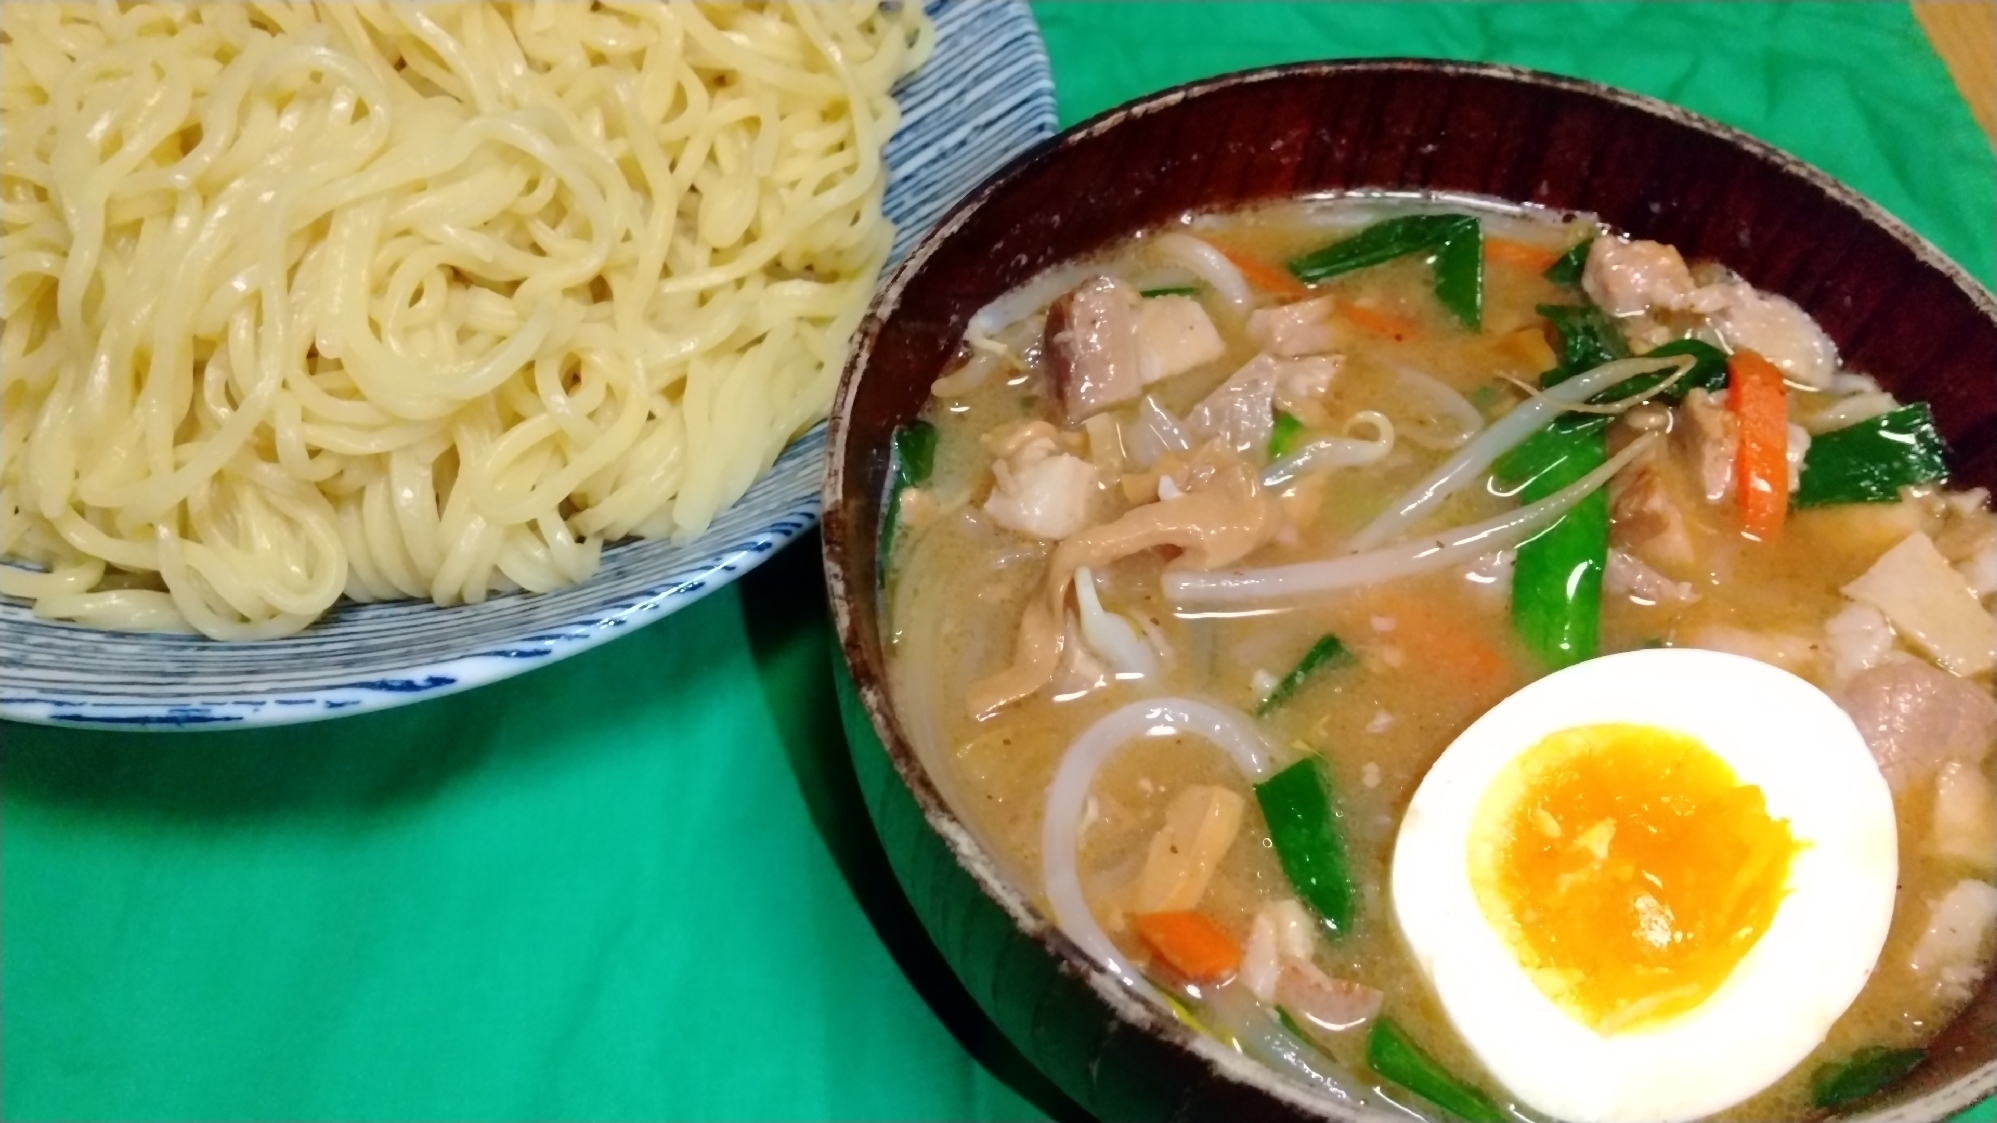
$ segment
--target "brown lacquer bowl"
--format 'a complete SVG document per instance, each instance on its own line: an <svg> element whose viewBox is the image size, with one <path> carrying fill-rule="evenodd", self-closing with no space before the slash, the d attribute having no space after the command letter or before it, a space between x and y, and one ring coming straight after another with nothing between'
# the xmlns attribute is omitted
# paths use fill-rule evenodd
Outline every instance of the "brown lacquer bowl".
<svg viewBox="0 0 1997 1123"><path fill-rule="evenodd" d="M1724 262L1757 285L1797 300L1834 338L1850 366L1875 375L1902 398L1931 401L1961 486L1997 486L1997 300L1909 228L1831 178L1749 137L1663 103L1593 84L1503 67L1411 60L1299 64L1232 75L1165 91L1094 118L1025 153L959 204L890 276L862 327L833 410L824 493L824 563L847 668L844 717L863 791L898 876L933 938L976 1000L1017 1047L1073 1099L1103 1119L1354 1120L1370 1117L1305 1094L1120 988L999 875L992 857L945 802L890 704L877 609L877 533L891 430L916 416L975 310L1047 267L1185 213L1364 187L1459 191L1594 213L1616 228ZM1865 1120L1939 1122L1997 1088L1997 997L1987 986L1914 1074L1860 1111Z"/></svg>

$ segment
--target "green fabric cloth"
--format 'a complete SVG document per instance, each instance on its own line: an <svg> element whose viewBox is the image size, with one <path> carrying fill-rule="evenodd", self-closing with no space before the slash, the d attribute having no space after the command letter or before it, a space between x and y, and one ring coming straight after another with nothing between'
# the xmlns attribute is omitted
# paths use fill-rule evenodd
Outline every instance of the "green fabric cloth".
<svg viewBox="0 0 1997 1123"><path fill-rule="evenodd" d="M0 759L0 1113L9 1119L1007 1119L1036 1117L1034 1107L972 1060L931 1012L881 943L885 935L917 965L921 950L881 918L893 910L840 777L815 558L793 550L746 583L594 652L500 685L400 711L287 730L150 736L5 726ZM1339 55L1438 55L1503 61L1606 80L1677 101L1788 148L1882 202L1986 280L1994 276L1992 155L1904 7L1872 4L1468 5L1062 4L1040 5L1066 123L1163 85L1248 65ZM958 1024L966 1041L1003 1064L1005 1051ZM937 989L930 962L913 972L927 993ZM876 903L877 936L854 894ZM1989 1103L1965 1119L1997 1120Z"/></svg>
<svg viewBox="0 0 1997 1123"><path fill-rule="evenodd" d="M1156 88L1241 68L1328 57L1425 56L1500 62L1601 81L1674 102L1780 146L1859 190L1913 226L1987 284L1997 278L1992 219L1997 203L1991 149L1915 21L1904 5L1867 3L1236 3L1060 3L1037 5L1056 76L1064 126ZM1141 42L1123 41L1130 28L1140 29Z"/></svg>

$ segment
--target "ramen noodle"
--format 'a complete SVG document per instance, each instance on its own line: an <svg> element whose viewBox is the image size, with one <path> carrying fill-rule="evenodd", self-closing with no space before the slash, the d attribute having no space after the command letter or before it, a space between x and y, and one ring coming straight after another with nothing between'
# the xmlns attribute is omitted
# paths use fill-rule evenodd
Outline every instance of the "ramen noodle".
<svg viewBox="0 0 1997 1123"><path fill-rule="evenodd" d="M934 34L918 4L8 4L0 18L0 318L0 554L0 592L34 600L36 614L112 629L196 629L218 639L258 639L298 632L340 598L468 604L513 588L544 591L589 578L607 541L695 537L826 410L847 343L890 247L881 150L898 123L890 88L927 56Z"/></svg>

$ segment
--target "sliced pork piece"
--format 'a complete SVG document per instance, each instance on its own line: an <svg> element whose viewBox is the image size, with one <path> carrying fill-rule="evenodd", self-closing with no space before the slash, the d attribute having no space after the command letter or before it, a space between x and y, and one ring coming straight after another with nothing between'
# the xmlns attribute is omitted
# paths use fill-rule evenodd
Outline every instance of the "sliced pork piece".
<svg viewBox="0 0 1997 1123"><path fill-rule="evenodd" d="M1125 433L1126 448L1136 468L1148 470L1164 456L1171 453L1190 453L1193 447L1192 435L1187 432L1183 424L1151 396L1147 395L1139 404L1135 421Z"/></svg>
<svg viewBox="0 0 1997 1123"><path fill-rule="evenodd" d="M1333 309L1333 298L1326 296L1256 311L1250 315L1248 326L1250 336L1264 352L1286 358L1330 352L1336 345L1330 319Z"/></svg>
<svg viewBox="0 0 1997 1123"><path fill-rule="evenodd" d="M1673 449L1680 427L1666 410L1662 419L1645 409L1619 420L1609 431L1611 453L1620 451L1649 428L1653 431L1661 424L1672 433L1665 443L1654 443L1608 485L1611 509L1611 543L1674 581L1702 582L1708 578L1709 560L1719 531L1704 502L1699 477Z"/></svg>
<svg viewBox="0 0 1997 1123"><path fill-rule="evenodd" d="M1604 577L1604 590L1608 595L1628 597L1641 604L1655 606L1681 606L1699 600L1699 595L1690 583L1674 581L1660 573L1635 556L1620 549L1612 549L1608 555Z"/></svg>
<svg viewBox="0 0 1997 1123"><path fill-rule="evenodd" d="M1844 689L1840 702L1865 738L1889 785L1898 793L1910 783L1923 782L1949 760L1978 765L1991 754L1997 735L1997 703L1984 689L1910 657L1901 656L1856 675Z"/></svg>
<svg viewBox="0 0 1997 1123"><path fill-rule="evenodd" d="M1243 946L1243 957L1237 977L1257 999L1266 1003L1273 998L1276 982L1283 965L1275 928L1264 907L1253 919L1248 937Z"/></svg>
<svg viewBox="0 0 1997 1123"><path fill-rule="evenodd" d="M1016 471L1009 471L1003 461L993 465L997 483L984 508L1001 525L1024 535L1052 541L1064 539L1089 525L1090 498L1096 486L1096 469L1085 460L1063 453L1029 463Z"/></svg>
<svg viewBox="0 0 1997 1123"><path fill-rule="evenodd" d="M1266 448L1278 404L1294 412L1310 407L1328 391L1343 363L1340 356L1310 356L1288 360L1264 353L1257 355L1188 412L1183 430L1195 440L1218 439L1232 452L1260 456Z"/></svg>
<svg viewBox="0 0 1997 1123"><path fill-rule="evenodd" d="M1943 764L1936 776L1928 847L1931 852L1985 873L1997 868L1997 794L1983 768L1957 759Z"/></svg>
<svg viewBox="0 0 1997 1123"><path fill-rule="evenodd" d="M1276 360L1279 370L1274 399L1276 405L1294 413L1325 397L1343 366L1343 357L1339 355L1314 355L1301 358Z"/></svg>
<svg viewBox="0 0 1997 1123"><path fill-rule="evenodd" d="M1583 288L1594 302L1613 317L1639 317L1652 312L1705 314L1710 331L1730 350L1755 350L1795 381L1816 388L1829 388L1840 369L1836 346L1803 308L1780 296L1763 292L1745 282L1720 273L1714 283L1700 284L1675 248L1655 242L1600 238L1592 246L1583 276Z"/></svg>
<svg viewBox="0 0 1997 1123"><path fill-rule="evenodd" d="M1825 653L1830 661L1829 680L1835 686L1842 687L1859 674L1883 663L1894 650L1894 633L1883 615L1873 606L1856 602L1847 602L1844 608L1825 622Z"/></svg>
<svg viewBox="0 0 1997 1123"><path fill-rule="evenodd" d="M1684 424L1674 428L1673 438L1676 451L1689 462L1701 484L1706 501L1716 503L1730 495L1734 486L1734 473L1738 442L1735 417L1721 403L1702 389L1694 389L1686 395L1681 414Z"/></svg>
<svg viewBox="0 0 1997 1123"><path fill-rule="evenodd" d="M1657 462L1655 445L1608 485L1611 505L1611 541L1614 546L1662 570L1683 577L1696 572L1698 556L1684 513L1671 495L1664 478L1662 465Z"/></svg>
<svg viewBox="0 0 1997 1123"><path fill-rule="evenodd" d="M1258 910L1252 922L1239 975L1242 981L1260 1001L1269 1002L1275 998L1278 981L1286 965L1292 962L1310 962L1314 948L1313 923L1301 904L1292 898L1265 904Z"/></svg>
<svg viewBox="0 0 1997 1123"><path fill-rule="evenodd" d="M1963 879L1931 906L1927 926L1910 955L1911 968L1952 1007L1968 1001L1985 974L1993 931L1997 931L1997 887L1978 879Z"/></svg>
<svg viewBox="0 0 1997 1123"><path fill-rule="evenodd" d="M1804 310L1782 296L1765 293L1742 281L1701 290L1702 294L1714 294L1718 307L1710 312L1708 320L1729 350L1752 350L1766 358L1792 380L1819 389L1830 387L1840 368L1836 345Z"/></svg>
<svg viewBox="0 0 1997 1123"><path fill-rule="evenodd" d="M1136 399L1142 393L1144 368L1138 341L1137 326L1143 298L1130 284L1100 275L1086 281L1054 301L1047 313L1044 349L1048 365L1062 399L1069 425L1074 425L1099 412Z"/></svg>
<svg viewBox="0 0 1997 1123"><path fill-rule="evenodd" d="M1274 397L1278 383L1284 372L1282 361L1265 354L1255 357L1186 414L1185 427L1197 438L1217 438L1228 448L1239 453L1265 449L1273 424Z"/></svg>
<svg viewBox="0 0 1997 1123"><path fill-rule="evenodd" d="M1655 309L1674 311L1706 311L1712 300L1703 294L1678 250L1662 243L1640 240L1627 242L1607 237L1596 239L1589 252L1581 283L1589 298L1611 316L1631 317Z"/></svg>
<svg viewBox="0 0 1997 1123"><path fill-rule="evenodd" d="M1044 421L1035 421L1007 427L987 437L986 444L996 457L992 465L995 485L983 508L998 524L1026 536L1050 540L1064 539L1089 525L1098 472L1092 464L1063 450L1057 430Z"/></svg>
<svg viewBox="0 0 1997 1123"><path fill-rule="evenodd" d="M1147 385L1191 370L1220 358L1225 352L1225 345L1210 318L1197 300L1182 294L1141 299L1135 323L1139 353L1141 381Z"/></svg>
<svg viewBox="0 0 1997 1123"><path fill-rule="evenodd" d="M1329 976L1308 961L1292 960L1284 964L1273 989L1276 1003L1308 1026L1332 1032L1354 1029L1378 1015L1383 999L1382 992L1363 984Z"/></svg>

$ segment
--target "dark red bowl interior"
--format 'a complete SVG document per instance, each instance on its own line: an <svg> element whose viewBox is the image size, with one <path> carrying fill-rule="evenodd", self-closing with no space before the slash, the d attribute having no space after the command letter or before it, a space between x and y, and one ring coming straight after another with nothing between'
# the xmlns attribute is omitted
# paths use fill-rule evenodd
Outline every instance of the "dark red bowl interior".
<svg viewBox="0 0 1997 1123"><path fill-rule="evenodd" d="M1650 99L1594 84L1501 67L1411 60L1299 64L1227 76L1162 93L1088 121L1022 156L958 206L891 277L861 330L833 413L823 529L828 577L848 660L883 744L933 824L953 823L889 709L875 610L876 534L890 431L917 414L975 310L1047 267L1181 215L1329 191L1368 189L1460 191L1594 214L1623 232L1676 245L1690 258L1713 258L1809 310L1838 344L1848 367L1873 374L1904 400L1931 401L1960 486L1997 486L1997 300L1909 228L1822 173L1735 131ZM1963 1080L1997 1056L1997 997L1988 986L1893 1098L1909 1099ZM1064 939L1042 938L1050 954L1074 956ZM979 870L964 842L950 831L961 862Z"/></svg>

